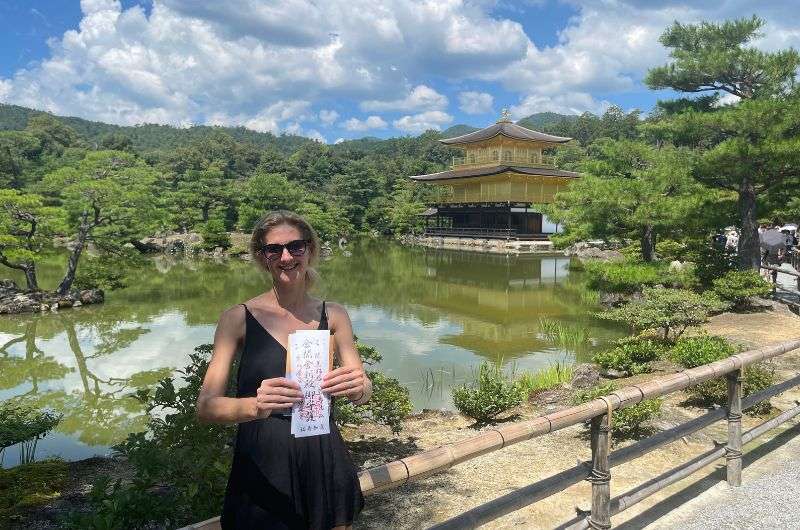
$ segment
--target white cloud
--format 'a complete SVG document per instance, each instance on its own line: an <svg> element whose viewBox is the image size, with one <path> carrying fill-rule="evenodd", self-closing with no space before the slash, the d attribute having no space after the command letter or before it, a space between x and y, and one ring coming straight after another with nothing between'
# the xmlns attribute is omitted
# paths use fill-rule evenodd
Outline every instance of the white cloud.
<svg viewBox="0 0 800 530"><path fill-rule="evenodd" d="M524 97L519 104L511 107L510 112L513 120L518 120L535 113L548 111L564 114L580 114L587 111L597 114L602 114L612 104L607 100L598 101L588 93L574 92L569 92L564 94L552 96L546 95L529 95Z"/></svg>
<svg viewBox="0 0 800 530"><path fill-rule="evenodd" d="M345 141L344 138L340 137L334 141L334 144L339 144Z"/></svg>
<svg viewBox="0 0 800 530"><path fill-rule="evenodd" d="M304 135L318 142L323 144L327 143L326 138L318 131L314 129L309 129Z"/></svg>
<svg viewBox="0 0 800 530"><path fill-rule="evenodd" d="M282 129L281 124L293 119L293 122L285 126L284 130L294 135L296 130L300 130L299 122L306 121L313 118L309 111L311 105L310 101L294 100L285 101L281 100L274 103L249 116L243 114L229 115L223 112L216 112L207 116L206 123L212 125L234 126L241 125L259 132L270 132L277 135Z"/></svg>
<svg viewBox="0 0 800 530"><path fill-rule="evenodd" d="M460 92L458 96L460 110L468 114L484 114L492 112L493 96L490 94L482 92L470 91Z"/></svg>
<svg viewBox="0 0 800 530"><path fill-rule="evenodd" d="M371 115L364 120L360 120L356 118L351 118L340 125L349 131L364 131L372 129L382 129L387 127L387 121L376 115Z"/></svg>
<svg viewBox="0 0 800 530"><path fill-rule="evenodd" d="M438 110L445 109L448 104L448 98L435 90L425 85L418 85L411 90L405 97L399 99L387 101L373 100L365 101L360 104L360 108L365 111L401 111Z"/></svg>
<svg viewBox="0 0 800 530"><path fill-rule="evenodd" d="M255 0L232 0L222 3L200 3L187 0L153 0L149 14L138 5L124 10L118 0L84 0L81 5L83 16L78 27L51 41L50 56L0 81L2 101L121 124L148 122L172 123L211 123L211 116L246 117L264 129L273 130L276 124L256 117L260 109L282 100L318 101L321 95L353 101L401 101L401 111L412 112L445 109L446 97L421 84L406 102L409 80L425 78L432 72L453 78L496 70L524 56L528 40L518 22L493 18L483 5L453 0L442 2L424 2L353 0L263 2Z"/></svg>
<svg viewBox="0 0 800 530"><path fill-rule="evenodd" d="M319 117L321 122L325 125L330 125L336 121L339 117L339 113L334 110L330 110L322 109L319 113Z"/></svg>
<svg viewBox="0 0 800 530"><path fill-rule="evenodd" d="M393 121L394 127L406 133L417 134L430 129L441 130L442 126L450 123L454 120L452 116L442 111L428 111L418 114L404 116L397 120Z"/></svg>

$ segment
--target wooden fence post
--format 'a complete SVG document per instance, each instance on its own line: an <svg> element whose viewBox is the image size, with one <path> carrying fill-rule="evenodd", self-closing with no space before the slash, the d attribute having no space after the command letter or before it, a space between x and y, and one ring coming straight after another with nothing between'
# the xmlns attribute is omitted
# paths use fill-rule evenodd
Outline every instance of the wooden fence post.
<svg viewBox="0 0 800 530"><path fill-rule="evenodd" d="M743 373L741 368L727 375L728 402L727 406L728 440L725 450L728 485L734 487L741 486L742 454L742 408L741 404Z"/></svg>
<svg viewBox="0 0 800 530"><path fill-rule="evenodd" d="M610 501L610 476L609 456L610 434L610 414L607 413L592 419L591 426L592 467L590 475L587 480L592 483L592 497L591 512L588 523L591 528L605 530L611 528L610 515L611 510Z"/></svg>

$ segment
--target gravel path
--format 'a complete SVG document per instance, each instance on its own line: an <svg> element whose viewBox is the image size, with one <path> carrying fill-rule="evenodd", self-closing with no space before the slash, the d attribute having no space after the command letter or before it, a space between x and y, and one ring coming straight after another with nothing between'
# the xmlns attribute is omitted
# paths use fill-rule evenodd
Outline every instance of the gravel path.
<svg viewBox="0 0 800 530"><path fill-rule="evenodd" d="M751 465L743 471L742 487L730 488L723 481L646 527L650 530L679 528L683 530L737 529L800 529L800 436L800 424L786 432L794 434L791 440Z"/></svg>

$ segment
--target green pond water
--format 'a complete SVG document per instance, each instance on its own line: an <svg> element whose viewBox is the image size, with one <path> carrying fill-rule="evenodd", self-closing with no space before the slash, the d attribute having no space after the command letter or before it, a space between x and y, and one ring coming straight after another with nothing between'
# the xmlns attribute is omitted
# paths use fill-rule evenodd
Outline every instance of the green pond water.
<svg viewBox="0 0 800 530"><path fill-rule="evenodd" d="M614 328L590 316L598 308L589 304L579 273L569 271L570 258L499 255L405 247L384 240L354 243L349 256L338 252L318 266L322 279L315 294L347 307L358 339L377 348L384 356L378 368L409 387L415 408L451 408L450 387L471 380L475 367L485 360L503 363L508 370L518 373L589 356L591 352L619 335ZM57 313L0 316L0 400L20 395L40 407L48 407L65 414L57 430L39 442L36 459L57 455L70 461L109 452L109 447L144 426L143 410L131 394L188 364L188 357L195 346L212 341L215 324L222 310L255 296L269 287L265 278L252 264L235 259L223 262L158 256L136 272L136 280L126 289L107 293L105 304L62 310ZM591 340L588 348L578 353L557 348L540 332L542 318L583 326ZM62 258L54 257L39 269L43 288L54 288L63 269ZM3 466L17 465L17 447L6 450ZM23 283L7 269L2 272Z"/></svg>

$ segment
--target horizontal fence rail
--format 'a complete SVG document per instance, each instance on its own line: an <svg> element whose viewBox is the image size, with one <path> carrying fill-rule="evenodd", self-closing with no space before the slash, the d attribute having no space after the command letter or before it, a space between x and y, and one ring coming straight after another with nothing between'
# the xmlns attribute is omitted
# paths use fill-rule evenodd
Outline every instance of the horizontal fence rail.
<svg viewBox="0 0 800 530"><path fill-rule="evenodd" d="M610 527L610 517L724 456L729 462L729 483L738 481L737 468L741 470L741 447L767 431L800 415L800 405L791 409L745 433L741 434L741 411L800 384L800 375L741 399L742 369L752 364L769 359L800 348L800 338L775 344L733 355L725 359L626 387L589 402L529 420L496 427L464 440L445 445L362 471L358 476L364 496L382 492L445 470L455 465L513 444L592 420L592 462L585 462L476 507L433 527L437 529L474 528L554 494L583 480L592 481L592 522L579 517L560 528ZM729 400L728 407L713 410L699 417L610 453L607 451L610 438L609 416L616 410L632 406L644 400L661 397L722 376L728 378ZM729 426L729 445L715 448L670 471L659 476L614 499L609 498L610 469L726 418ZM185 529L214 530L219 528L219 517L185 527Z"/></svg>

